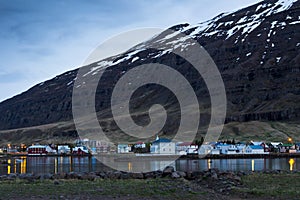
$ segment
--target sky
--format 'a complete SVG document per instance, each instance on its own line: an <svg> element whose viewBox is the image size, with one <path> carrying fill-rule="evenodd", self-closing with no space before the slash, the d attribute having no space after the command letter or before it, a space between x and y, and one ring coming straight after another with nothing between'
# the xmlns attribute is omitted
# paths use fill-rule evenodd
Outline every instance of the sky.
<svg viewBox="0 0 300 200"><path fill-rule="evenodd" d="M231 12L255 3L259 2L259 0L168 0L161 0L157 1L149 0L32 0L0 0L0 101L4 100L25 91L34 85L54 77L69 70L77 68L82 65L90 53L100 44L112 37L124 32L142 28L156 28L165 29L174 25L182 23L196 24L210 19L223 12ZM138 39L142 41L150 36L145 34L144 39L142 36ZM132 44L129 42L122 48L129 48Z"/></svg>

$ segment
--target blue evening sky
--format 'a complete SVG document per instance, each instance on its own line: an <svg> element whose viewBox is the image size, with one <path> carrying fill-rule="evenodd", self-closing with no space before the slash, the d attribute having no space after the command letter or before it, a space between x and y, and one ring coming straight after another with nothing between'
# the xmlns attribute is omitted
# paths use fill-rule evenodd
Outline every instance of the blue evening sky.
<svg viewBox="0 0 300 200"><path fill-rule="evenodd" d="M152 0L46 0L0 0L0 53L1 57L0 68L0 101L4 100L28 89L38 83L44 81L68 70L77 68L82 64L92 50L109 38L122 32L134 29L150 27L164 29L176 24L185 23L195 24L209 19L223 12L233 11L260 1L258 0L160 0L156 1Z"/></svg>

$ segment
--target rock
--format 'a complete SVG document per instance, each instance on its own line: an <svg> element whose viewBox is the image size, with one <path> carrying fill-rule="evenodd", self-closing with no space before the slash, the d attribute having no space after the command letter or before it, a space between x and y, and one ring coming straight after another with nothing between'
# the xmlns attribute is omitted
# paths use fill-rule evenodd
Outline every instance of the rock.
<svg viewBox="0 0 300 200"><path fill-rule="evenodd" d="M165 167L165 168L162 173L162 175L163 177L171 175L175 170L174 171L174 167L170 166L169 166Z"/></svg>
<svg viewBox="0 0 300 200"><path fill-rule="evenodd" d="M160 170L158 170L154 172L154 174L155 178L159 178L162 177L163 172Z"/></svg>
<svg viewBox="0 0 300 200"><path fill-rule="evenodd" d="M0 175L0 180L5 180L7 177L7 175L2 175L1 177Z"/></svg>
<svg viewBox="0 0 300 200"><path fill-rule="evenodd" d="M82 175L81 179L84 180L94 181L94 180L98 178L98 176L94 174L85 174L83 175Z"/></svg>
<svg viewBox="0 0 300 200"><path fill-rule="evenodd" d="M241 182L241 177L236 175L236 176L233 177L233 180L238 181L236 182Z"/></svg>
<svg viewBox="0 0 300 200"><path fill-rule="evenodd" d="M52 178L57 179L66 179L67 178L67 174L63 172L57 174L53 174L54 177Z"/></svg>
<svg viewBox="0 0 300 200"><path fill-rule="evenodd" d="M177 172L181 177L185 178L186 177L186 173L181 171L177 171Z"/></svg>
<svg viewBox="0 0 300 200"><path fill-rule="evenodd" d="M143 173L132 173L130 174L133 179L144 179L144 177Z"/></svg>
<svg viewBox="0 0 300 200"><path fill-rule="evenodd" d="M116 179L120 179L120 178L122 174L122 172L118 171L114 172L114 174Z"/></svg>
<svg viewBox="0 0 300 200"><path fill-rule="evenodd" d="M107 177L111 179L120 179L122 173L119 171L110 171L112 172L107 172Z"/></svg>
<svg viewBox="0 0 300 200"><path fill-rule="evenodd" d="M99 176L104 179L108 178L107 174L105 172L102 172L98 173L98 175Z"/></svg>
<svg viewBox="0 0 300 200"><path fill-rule="evenodd" d="M43 180L52 179L53 175L49 173L45 174L43 174L40 176L40 180Z"/></svg>
<svg viewBox="0 0 300 200"><path fill-rule="evenodd" d="M217 173L213 173L211 176L212 179L218 180L218 174Z"/></svg>
<svg viewBox="0 0 300 200"><path fill-rule="evenodd" d="M195 179L195 176L194 178L192 171L191 173L190 171L186 173L186 179L191 180Z"/></svg>
<svg viewBox="0 0 300 200"><path fill-rule="evenodd" d="M130 178L129 174L124 172L125 173L121 173L120 179L129 179Z"/></svg>
<svg viewBox="0 0 300 200"><path fill-rule="evenodd" d="M65 175L66 177L66 179L78 179L78 173L74 172L70 172Z"/></svg>
<svg viewBox="0 0 300 200"><path fill-rule="evenodd" d="M155 172L146 172L148 173L144 173L144 177L145 179L156 178Z"/></svg>
<svg viewBox="0 0 300 200"><path fill-rule="evenodd" d="M53 183L55 185L59 185L60 184L59 180L54 180Z"/></svg>
<svg viewBox="0 0 300 200"><path fill-rule="evenodd" d="M8 178L15 179L17 178L17 174L13 173L12 173L8 175Z"/></svg>
<svg viewBox="0 0 300 200"><path fill-rule="evenodd" d="M171 178L181 178L180 174L176 172L174 172L171 174Z"/></svg>

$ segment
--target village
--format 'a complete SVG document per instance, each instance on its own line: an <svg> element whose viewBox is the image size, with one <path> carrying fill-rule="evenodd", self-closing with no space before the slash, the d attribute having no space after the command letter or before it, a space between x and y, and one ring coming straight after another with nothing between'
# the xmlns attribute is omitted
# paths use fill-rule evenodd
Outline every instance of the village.
<svg viewBox="0 0 300 200"><path fill-rule="evenodd" d="M40 155L86 155L109 154L133 154L146 156L174 155L184 156L189 155L255 155L262 155L275 153L278 154L289 154L300 153L300 142L293 142L292 138L288 138L286 142L269 142L259 141L239 142L235 142L235 140L230 140L206 143L203 143L203 138L199 141L197 140L193 142L175 142L166 138L159 138L158 135L153 142L148 143L142 142L138 142L130 144L116 144L112 145L111 143L103 141L98 141L86 139L73 141L75 142L71 144L40 144L24 145L26 144L14 145L8 144L0 149L0 153L14 155L24 154L29 156Z"/></svg>

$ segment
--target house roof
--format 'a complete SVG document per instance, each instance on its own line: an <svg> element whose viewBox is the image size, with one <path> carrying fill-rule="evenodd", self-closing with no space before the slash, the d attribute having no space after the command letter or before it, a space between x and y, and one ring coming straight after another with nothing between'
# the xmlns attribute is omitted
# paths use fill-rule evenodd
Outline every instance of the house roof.
<svg viewBox="0 0 300 200"><path fill-rule="evenodd" d="M252 141L251 143L256 146L259 145L263 144L265 142L260 141L256 142L258 141Z"/></svg>
<svg viewBox="0 0 300 200"><path fill-rule="evenodd" d="M288 147L292 147L294 145L292 144L282 144L278 146Z"/></svg>
<svg viewBox="0 0 300 200"><path fill-rule="evenodd" d="M225 143L220 143L215 146L231 146L229 144Z"/></svg>
<svg viewBox="0 0 300 200"><path fill-rule="evenodd" d="M144 142L140 141L139 141L134 144L144 144Z"/></svg>
<svg viewBox="0 0 300 200"><path fill-rule="evenodd" d="M262 146L258 145L250 145L249 147L252 149L264 149Z"/></svg>
<svg viewBox="0 0 300 200"><path fill-rule="evenodd" d="M172 141L170 140L165 138L161 138L157 140L156 140L153 142L151 143L168 143Z"/></svg>
<svg viewBox="0 0 300 200"><path fill-rule="evenodd" d="M46 148L48 146L46 145L35 145L28 147L29 148Z"/></svg>
<svg viewBox="0 0 300 200"><path fill-rule="evenodd" d="M185 146L196 145L191 142L181 142L183 143L179 143L178 146Z"/></svg>
<svg viewBox="0 0 300 200"><path fill-rule="evenodd" d="M276 146L277 146L283 143L280 142L271 142L271 145Z"/></svg>

